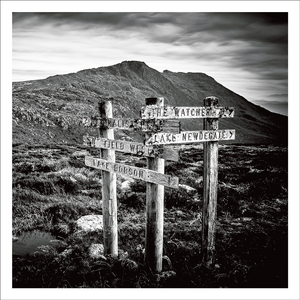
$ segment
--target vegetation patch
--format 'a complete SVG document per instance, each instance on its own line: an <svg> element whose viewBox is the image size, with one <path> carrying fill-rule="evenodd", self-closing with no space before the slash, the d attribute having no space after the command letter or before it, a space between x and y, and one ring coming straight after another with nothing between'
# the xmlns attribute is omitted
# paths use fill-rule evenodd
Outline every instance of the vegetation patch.
<svg viewBox="0 0 300 300"><path fill-rule="evenodd" d="M135 288L139 287L146 288L218 288L222 287L249 288L287 288L288 269L288 198L287 151L286 147L264 146L224 145L219 147L219 175L217 217L216 252L215 264L208 268L202 262L201 244L202 224L203 162L203 149L187 147L180 151L180 162L166 162L166 174L179 177L180 188L176 190L165 187L163 252L164 258L163 272L159 275L152 273L144 263L145 232L146 220L146 183L138 180L130 180L124 184L127 179L118 176L118 233L119 253L118 257L104 255L94 258L89 255L89 249L93 243L99 244L103 243L103 234L100 230L93 232L81 232L75 223L80 217L93 214L102 215L101 172L84 166L83 148L72 145L33 145L15 144L13 150L13 236L20 236L23 232L37 229L50 232L62 242L56 247L45 246L35 255L28 256L13 255L13 288L20 288ZM142 166L146 165L144 161L123 155L121 159Z"/></svg>

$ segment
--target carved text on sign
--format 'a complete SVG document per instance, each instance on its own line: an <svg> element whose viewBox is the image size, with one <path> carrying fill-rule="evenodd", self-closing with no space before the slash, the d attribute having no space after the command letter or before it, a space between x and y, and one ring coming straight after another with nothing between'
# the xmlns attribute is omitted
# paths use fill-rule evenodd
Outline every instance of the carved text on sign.
<svg viewBox="0 0 300 300"><path fill-rule="evenodd" d="M179 157L178 150L173 149L169 147L165 147L153 146L148 147L141 143L134 142L122 140L113 140L105 138L98 138L91 136L85 135L87 136L83 136L84 145L87 146L103 149L110 149L122 152L134 154L138 156L153 157L157 157L162 158L173 161L178 161Z"/></svg>
<svg viewBox="0 0 300 300"><path fill-rule="evenodd" d="M143 180L149 182L158 184L173 188L178 188L178 177L174 177L150 170L131 166L123 164L111 162L107 161L103 159L94 158L86 155L85 160L85 165L91 167L109 172L112 172L128 176L137 179Z"/></svg>
<svg viewBox="0 0 300 300"><path fill-rule="evenodd" d="M227 130L209 130L191 131L187 131L176 134L168 133L157 133L153 135L147 140L145 141L145 145L166 144L178 144L202 142L212 141L225 140L235 140L235 130L231 130L225 129Z"/></svg>
<svg viewBox="0 0 300 300"><path fill-rule="evenodd" d="M157 132L164 131L175 132L179 132L179 125L180 127L179 121L175 120L164 120L152 119L148 120L140 119L113 118L90 117L83 117L82 122L83 126L90 127L95 127L103 129L111 128L120 129L132 130L137 131L148 131Z"/></svg>
<svg viewBox="0 0 300 300"><path fill-rule="evenodd" d="M150 106L146 106L141 108L141 119L153 119L155 118L160 119L165 119L202 118L230 118L234 117L234 107L184 107L160 106L152 105Z"/></svg>

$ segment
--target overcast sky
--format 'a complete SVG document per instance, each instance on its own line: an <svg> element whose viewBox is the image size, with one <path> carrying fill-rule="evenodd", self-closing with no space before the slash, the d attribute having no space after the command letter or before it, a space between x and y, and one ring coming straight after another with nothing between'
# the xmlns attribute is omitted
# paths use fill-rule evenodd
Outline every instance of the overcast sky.
<svg viewBox="0 0 300 300"><path fill-rule="evenodd" d="M19 81L45 78L52 75L69 73L89 68L94 68L116 64L126 60L134 60L143 61L149 66L161 72L166 69L175 72L202 72L214 77L217 81L239 94L250 99L258 99L266 95L288 93L288 13L13 13L13 81Z"/></svg>

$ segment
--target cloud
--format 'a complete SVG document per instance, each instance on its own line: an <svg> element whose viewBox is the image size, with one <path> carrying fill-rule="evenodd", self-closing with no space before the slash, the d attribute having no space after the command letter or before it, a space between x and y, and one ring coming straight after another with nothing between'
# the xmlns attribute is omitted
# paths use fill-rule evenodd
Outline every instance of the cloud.
<svg viewBox="0 0 300 300"><path fill-rule="evenodd" d="M250 90L260 91L262 86L280 86L280 93L287 93L287 42L288 34L287 13L141 13L13 13L13 56L15 60L15 73L18 68L16 63L28 59L27 70L30 64L37 67L48 64L56 65L57 73L65 73L118 63L124 60L139 60L144 61L150 66L160 71L167 69L172 71L195 72L201 72L206 73L233 90L241 94ZM247 83L241 84L239 78L253 78ZM254 82L256 86L249 88Z"/></svg>

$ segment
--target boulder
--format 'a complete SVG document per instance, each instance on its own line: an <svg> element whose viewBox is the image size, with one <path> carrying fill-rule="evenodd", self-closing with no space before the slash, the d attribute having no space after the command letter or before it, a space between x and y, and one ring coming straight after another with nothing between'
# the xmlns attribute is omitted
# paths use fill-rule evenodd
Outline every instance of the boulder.
<svg viewBox="0 0 300 300"><path fill-rule="evenodd" d="M103 216L101 215L87 215L82 217L76 221L77 227L78 225L79 230L89 232L99 230L103 230Z"/></svg>

